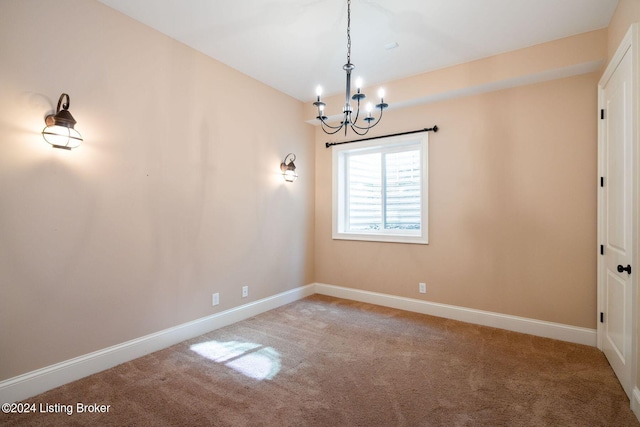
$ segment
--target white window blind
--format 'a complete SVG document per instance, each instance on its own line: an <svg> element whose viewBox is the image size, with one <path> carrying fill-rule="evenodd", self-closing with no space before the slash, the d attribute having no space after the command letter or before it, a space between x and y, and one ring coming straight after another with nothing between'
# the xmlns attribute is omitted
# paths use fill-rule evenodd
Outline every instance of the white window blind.
<svg viewBox="0 0 640 427"><path fill-rule="evenodd" d="M427 243L426 210L427 139L426 134L422 136L398 137L373 141L366 143L355 143L348 147L334 148L334 238L365 240L395 241L415 243Z"/></svg>

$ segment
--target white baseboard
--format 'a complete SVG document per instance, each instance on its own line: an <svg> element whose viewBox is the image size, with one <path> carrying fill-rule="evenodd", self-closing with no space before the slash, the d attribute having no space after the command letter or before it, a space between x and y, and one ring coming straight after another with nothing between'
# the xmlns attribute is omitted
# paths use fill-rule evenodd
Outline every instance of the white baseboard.
<svg viewBox="0 0 640 427"><path fill-rule="evenodd" d="M471 323L524 333L592 346L596 346L596 334L595 330L471 309L396 296L316 283L295 289L158 332L18 376L0 382L0 403L19 401L84 377L107 369L211 331L237 322L306 297L315 293L379 305ZM632 404L635 414L640 414L640 392L636 387Z"/></svg>
<svg viewBox="0 0 640 427"><path fill-rule="evenodd" d="M639 421L640 421L640 388L639 390L637 386L633 388L632 395L632 396L630 404L631 404L631 408L633 412L636 416Z"/></svg>
<svg viewBox="0 0 640 427"><path fill-rule="evenodd" d="M251 317L314 294L315 285L311 284L202 318L151 334L123 343L37 370L0 382L0 403L20 401L54 388L162 349L186 340Z"/></svg>
<svg viewBox="0 0 640 427"><path fill-rule="evenodd" d="M502 329L575 343L582 344L595 347L597 342L596 330L520 317L473 309L384 294L324 284L315 283L315 293L379 305L419 313Z"/></svg>

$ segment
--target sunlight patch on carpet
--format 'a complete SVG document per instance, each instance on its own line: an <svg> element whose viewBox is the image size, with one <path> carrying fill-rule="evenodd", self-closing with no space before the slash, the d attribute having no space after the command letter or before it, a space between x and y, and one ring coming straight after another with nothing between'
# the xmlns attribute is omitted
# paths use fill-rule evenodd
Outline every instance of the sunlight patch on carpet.
<svg viewBox="0 0 640 427"><path fill-rule="evenodd" d="M214 340L192 345L190 349L205 358L224 365L248 377L258 380L273 379L280 370L280 355L275 349L254 343L233 341L225 342L220 342Z"/></svg>

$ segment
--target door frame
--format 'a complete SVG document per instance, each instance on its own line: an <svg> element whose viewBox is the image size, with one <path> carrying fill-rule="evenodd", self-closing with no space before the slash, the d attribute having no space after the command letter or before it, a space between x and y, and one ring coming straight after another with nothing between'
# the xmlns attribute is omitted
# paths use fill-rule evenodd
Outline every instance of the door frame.
<svg viewBox="0 0 640 427"><path fill-rule="evenodd" d="M598 172L597 183L598 187L597 198L598 213L597 228L597 314L597 343L598 349L603 350L603 325L600 321L600 313L604 311L604 258L600 253L600 246L604 240L603 211L604 207L600 179L604 172L604 134L605 128L601 119L600 112L604 107L603 87L607 83L629 49L632 56L632 81L634 82L632 90L632 157L632 236L631 251L632 266L635 271L631 276L632 311L631 316L631 393L630 397L631 407L636 416L640 419L640 391L637 380L638 308L637 276L640 268L638 244L640 240L638 234L640 228L639 217L639 190L640 186L638 168L640 161L638 112L639 114L639 86L638 23L631 25L598 83Z"/></svg>

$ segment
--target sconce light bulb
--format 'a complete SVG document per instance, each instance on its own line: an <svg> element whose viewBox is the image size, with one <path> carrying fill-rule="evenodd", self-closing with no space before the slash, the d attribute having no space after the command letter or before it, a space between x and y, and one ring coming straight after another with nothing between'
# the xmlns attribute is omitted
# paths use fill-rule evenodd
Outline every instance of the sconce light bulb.
<svg viewBox="0 0 640 427"><path fill-rule="evenodd" d="M48 126L43 129L42 134L46 142L56 148L70 149L78 147L83 140L82 136L75 129L57 125L51 125L53 126Z"/></svg>
<svg viewBox="0 0 640 427"><path fill-rule="evenodd" d="M281 171L284 178L286 182L292 182L296 180L298 176L296 172L296 167L294 161L296 158L295 154L289 153L284 159L280 166Z"/></svg>
<svg viewBox="0 0 640 427"><path fill-rule="evenodd" d="M359 91L362 87L363 81L361 77L358 77L356 80L356 87Z"/></svg>
<svg viewBox="0 0 640 427"><path fill-rule="evenodd" d="M83 139L80 133L74 129L76 121L68 110L70 103L69 94L63 93L59 99L55 115L48 115L45 119L46 126L42 131L42 135L46 142L57 148L65 149L69 150L77 147L82 143Z"/></svg>
<svg viewBox="0 0 640 427"><path fill-rule="evenodd" d="M380 99L383 99L385 95L385 91L384 88L380 88L378 92L378 95Z"/></svg>
<svg viewBox="0 0 640 427"><path fill-rule="evenodd" d="M319 84L316 89L316 94L319 98L322 94L322 88Z"/></svg>

